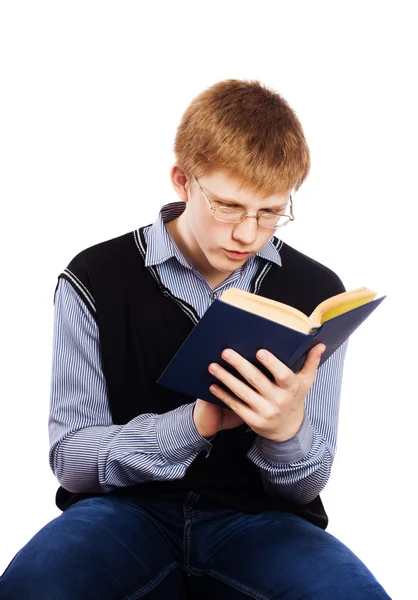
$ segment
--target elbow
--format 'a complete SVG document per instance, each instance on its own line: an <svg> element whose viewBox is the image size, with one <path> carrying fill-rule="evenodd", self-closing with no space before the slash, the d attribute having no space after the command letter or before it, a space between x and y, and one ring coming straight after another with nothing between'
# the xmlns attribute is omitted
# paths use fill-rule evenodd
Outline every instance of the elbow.
<svg viewBox="0 0 418 600"><path fill-rule="evenodd" d="M71 472L63 472L57 479L60 485L66 490L72 493L105 493L100 484L93 482L88 482L77 479Z"/></svg>
<svg viewBox="0 0 418 600"><path fill-rule="evenodd" d="M73 454L69 450L69 445L72 439L68 437L51 447L49 453L49 463L52 470L60 485L66 490L72 493L105 493L100 484L97 469L88 466L87 461L72 458Z"/></svg>

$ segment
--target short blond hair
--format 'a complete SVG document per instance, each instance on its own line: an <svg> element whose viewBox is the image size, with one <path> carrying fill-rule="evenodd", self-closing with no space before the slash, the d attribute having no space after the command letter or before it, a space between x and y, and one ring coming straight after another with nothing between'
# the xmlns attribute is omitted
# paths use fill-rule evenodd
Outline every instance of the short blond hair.
<svg viewBox="0 0 418 600"><path fill-rule="evenodd" d="M230 79L216 83L194 98L184 113L177 130L173 149L177 163L189 178L192 174L197 177L220 170L240 180L242 185L261 197L285 193L299 188L308 175L310 168L310 152L298 117L282 97L256 80L249 81Z"/></svg>

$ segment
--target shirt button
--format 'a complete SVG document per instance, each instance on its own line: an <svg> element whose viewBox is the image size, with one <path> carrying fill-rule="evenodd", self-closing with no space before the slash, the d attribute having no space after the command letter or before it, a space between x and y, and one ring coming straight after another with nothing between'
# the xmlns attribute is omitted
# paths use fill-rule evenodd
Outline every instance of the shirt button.
<svg viewBox="0 0 418 600"><path fill-rule="evenodd" d="M216 293L215 291L212 295L213 300L217 299L218 295L217 291Z"/></svg>

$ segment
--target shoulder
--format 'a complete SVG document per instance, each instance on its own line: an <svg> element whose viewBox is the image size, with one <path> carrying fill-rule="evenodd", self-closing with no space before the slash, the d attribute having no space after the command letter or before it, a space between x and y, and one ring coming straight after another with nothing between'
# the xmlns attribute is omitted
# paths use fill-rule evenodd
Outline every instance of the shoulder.
<svg viewBox="0 0 418 600"><path fill-rule="evenodd" d="M104 261L109 261L113 262L124 256L135 248L135 230L90 246L77 253L70 261L67 268L76 270L96 267L102 265Z"/></svg>
<svg viewBox="0 0 418 600"><path fill-rule="evenodd" d="M54 292L56 292L60 278L67 280L82 299L93 315L95 311L96 297L99 289L104 291L114 289L132 272L132 268L138 268L140 238L138 229L87 247L76 254L69 262L67 266L58 276L58 282Z"/></svg>
<svg viewBox="0 0 418 600"><path fill-rule="evenodd" d="M68 264L67 269L76 272L88 270L112 269L112 267L118 268L121 265L134 261L136 262L140 253L144 254L143 242L141 238L140 231L146 231L151 225L146 225L132 231L87 247L75 255Z"/></svg>
<svg viewBox="0 0 418 600"><path fill-rule="evenodd" d="M295 278L299 280L310 287L319 286L322 290L325 286L331 296L346 291L344 284L338 274L328 266L303 253L285 242L280 243L279 250L282 261L282 267L287 277Z"/></svg>

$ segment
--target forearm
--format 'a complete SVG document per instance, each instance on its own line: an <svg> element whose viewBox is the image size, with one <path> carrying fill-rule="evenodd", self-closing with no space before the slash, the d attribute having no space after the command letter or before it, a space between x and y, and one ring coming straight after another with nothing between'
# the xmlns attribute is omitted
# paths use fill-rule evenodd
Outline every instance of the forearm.
<svg viewBox="0 0 418 600"><path fill-rule="evenodd" d="M257 437L247 456L258 468L266 491L272 496L279 496L300 504L310 503L324 488L329 479L335 454L344 359L346 354L348 342L347 340L318 370L316 379L305 401L305 415L300 429L294 437L283 442L276 442Z"/></svg>
<svg viewBox="0 0 418 600"><path fill-rule="evenodd" d="M315 498L325 486L329 478L333 460L333 456L326 444L319 434L314 431L306 412L301 428L295 437L284 442L277 443L257 436L255 441L247 456L259 469L260 475L267 493L271 496L278 496L299 504L306 504Z"/></svg>
<svg viewBox="0 0 418 600"><path fill-rule="evenodd" d="M63 487L72 492L108 492L119 487L129 486L148 481L178 479L183 477L188 467L202 450L209 456L212 444L200 435L193 422L192 413L194 404L182 406L163 415L149 414L141 414L125 425L95 426L81 429L70 434L54 444L50 451L50 462L52 470Z"/></svg>

